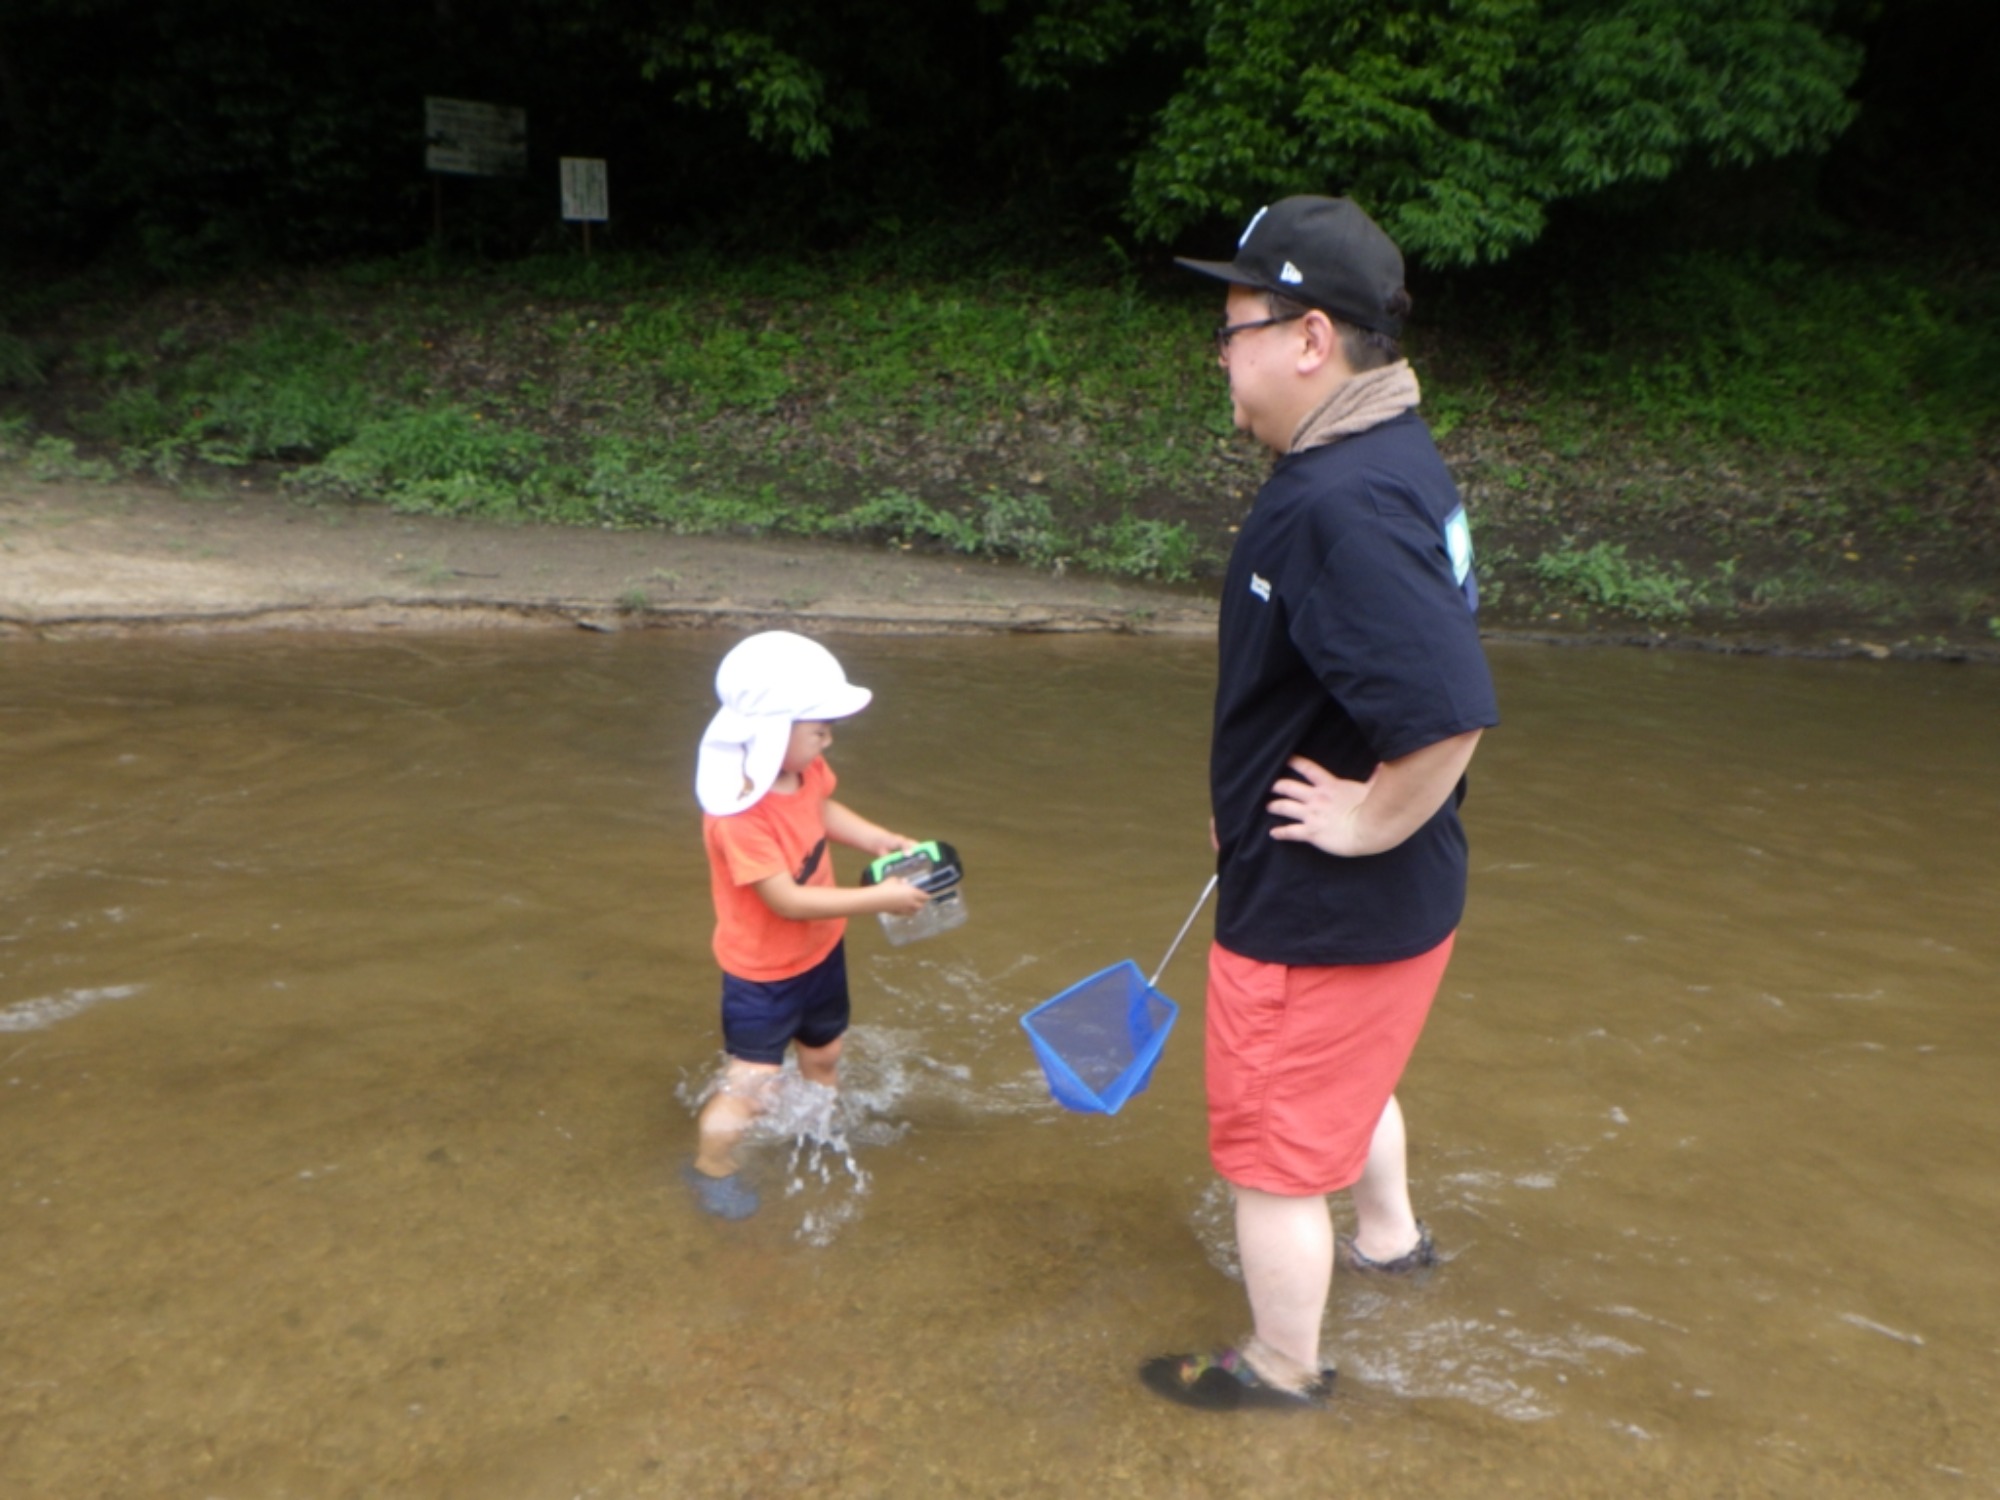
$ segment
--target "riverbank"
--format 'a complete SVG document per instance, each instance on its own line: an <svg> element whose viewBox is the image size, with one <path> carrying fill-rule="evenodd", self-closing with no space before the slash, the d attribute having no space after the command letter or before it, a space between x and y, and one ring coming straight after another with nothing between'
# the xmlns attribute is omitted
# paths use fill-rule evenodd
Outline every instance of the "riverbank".
<svg viewBox="0 0 2000 1500"><path fill-rule="evenodd" d="M16 495L17 575L31 553L66 582L8 612L18 628L71 629L369 617L586 615L621 627L781 615L928 629L1199 629L1269 457L1231 428L1209 339L1214 300L1188 278L1107 265L946 275L850 257L772 268L633 255L466 265L417 259L229 277L176 287L81 280L0 295L0 483ZM1984 273L1864 257L1853 250L1796 261L1661 252L1550 280L1537 303L1496 282L1448 281L1410 340L1427 418L1469 504L1488 632L1544 639L1936 658L2000 655L2000 445ZM126 528L113 561L81 565L45 536L86 515L98 529L173 499L191 507ZM350 558L340 532L382 531ZM281 519L250 536L246 508ZM1923 308L1915 333L1890 311Z"/></svg>
<svg viewBox="0 0 2000 1500"><path fill-rule="evenodd" d="M789 624L838 630L912 633L1109 632L1205 636L1215 625L1214 583L1151 585L898 547L781 537L724 537L412 515L367 502L301 503L294 495L255 481L192 495L158 484L42 482L0 465L0 637L33 638L254 630L585 629L596 631ZM1488 634L1497 639L1797 655L2000 661L2000 641L1902 636L1869 628L1866 620L1828 614L1779 629L1746 625L1707 633L1592 628L1587 620L1522 621L1488 610Z"/></svg>
<svg viewBox="0 0 2000 1500"><path fill-rule="evenodd" d="M228 494L191 497L155 484L39 484L0 468L0 635L39 636L262 629L531 628L640 629L794 621L838 629L911 632L1209 631L1214 621L1213 602L1200 591L1155 588L995 562L787 538L746 539L406 515L380 505L342 502L307 505L264 486L242 485Z"/></svg>

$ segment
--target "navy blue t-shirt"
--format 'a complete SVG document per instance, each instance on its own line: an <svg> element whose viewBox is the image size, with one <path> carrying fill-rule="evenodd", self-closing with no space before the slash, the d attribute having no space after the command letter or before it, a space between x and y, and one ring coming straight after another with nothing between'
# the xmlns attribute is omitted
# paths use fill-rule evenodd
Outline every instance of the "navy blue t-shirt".
<svg viewBox="0 0 2000 1500"><path fill-rule="evenodd" d="M1220 847L1217 940L1228 950L1259 961L1299 965L1387 963L1425 953L1454 931L1463 913L1467 848L1457 812L1464 786L1424 826L1397 848L1368 857L1342 858L1268 835L1277 820L1265 809L1291 755L1304 755L1344 778L1366 780L1377 764L1499 721L1492 682L1477 633L1470 543L1460 499L1423 421L1412 411L1354 436L1278 460L1238 538L1224 583L1219 626L1220 658L1210 765L1212 805Z"/></svg>

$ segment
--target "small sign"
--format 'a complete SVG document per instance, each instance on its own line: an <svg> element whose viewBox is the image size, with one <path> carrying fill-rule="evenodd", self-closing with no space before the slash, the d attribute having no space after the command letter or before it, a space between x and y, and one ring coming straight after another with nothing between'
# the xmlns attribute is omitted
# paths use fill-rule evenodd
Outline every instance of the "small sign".
<svg viewBox="0 0 2000 1500"><path fill-rule="evenodd" d="M602 159L564 157L560 159L562 214L564 221L608 222L608 183L606 162Z"/></svg>
<svg viewBox="0 0 2000 1500"><path fill-rule="evenodd" d="M427 171L455 175L486 176L519 175L527 170L527 116L523 108L428 96L425 101Z"/></svg>

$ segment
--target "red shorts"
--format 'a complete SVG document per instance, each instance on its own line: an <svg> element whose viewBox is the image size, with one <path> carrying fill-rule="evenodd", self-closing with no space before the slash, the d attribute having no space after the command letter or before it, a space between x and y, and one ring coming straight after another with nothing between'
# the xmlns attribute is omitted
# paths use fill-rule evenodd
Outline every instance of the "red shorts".
<svg viewBox="0 0 2000 1500"><path fill-rule="evenodd" d="M1375 1128L1411 1055L1448 962L1455 938L1415 958L1379 965L1296 967L1250 960L1216 945L1211 947L1206 1012L1206 1070L1211 1156L1217 1173L1233 1184L1288 1196L1314 1196L1346 1189L1360 1177Z"/></svg>

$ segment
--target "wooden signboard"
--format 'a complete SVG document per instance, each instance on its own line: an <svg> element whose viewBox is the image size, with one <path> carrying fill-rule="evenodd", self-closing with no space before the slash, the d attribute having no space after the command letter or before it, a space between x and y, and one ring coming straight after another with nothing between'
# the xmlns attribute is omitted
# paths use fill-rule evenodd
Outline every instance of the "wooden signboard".
<svg viewBox="0 0 2000 1500"><path fill-rule="evenodd" d="M466 176L502 176L523 174L527 168L527 122L525 109L462 100L426 97L426 170L435 173Z"/></svg>
<svg viewBox="0 0 2000 1500"><path fill-rule="evenodd" d="M566 222L603 223L608 220L608 186L606 162L602 159L564 157L560 159L562 217Z"/></svg>

